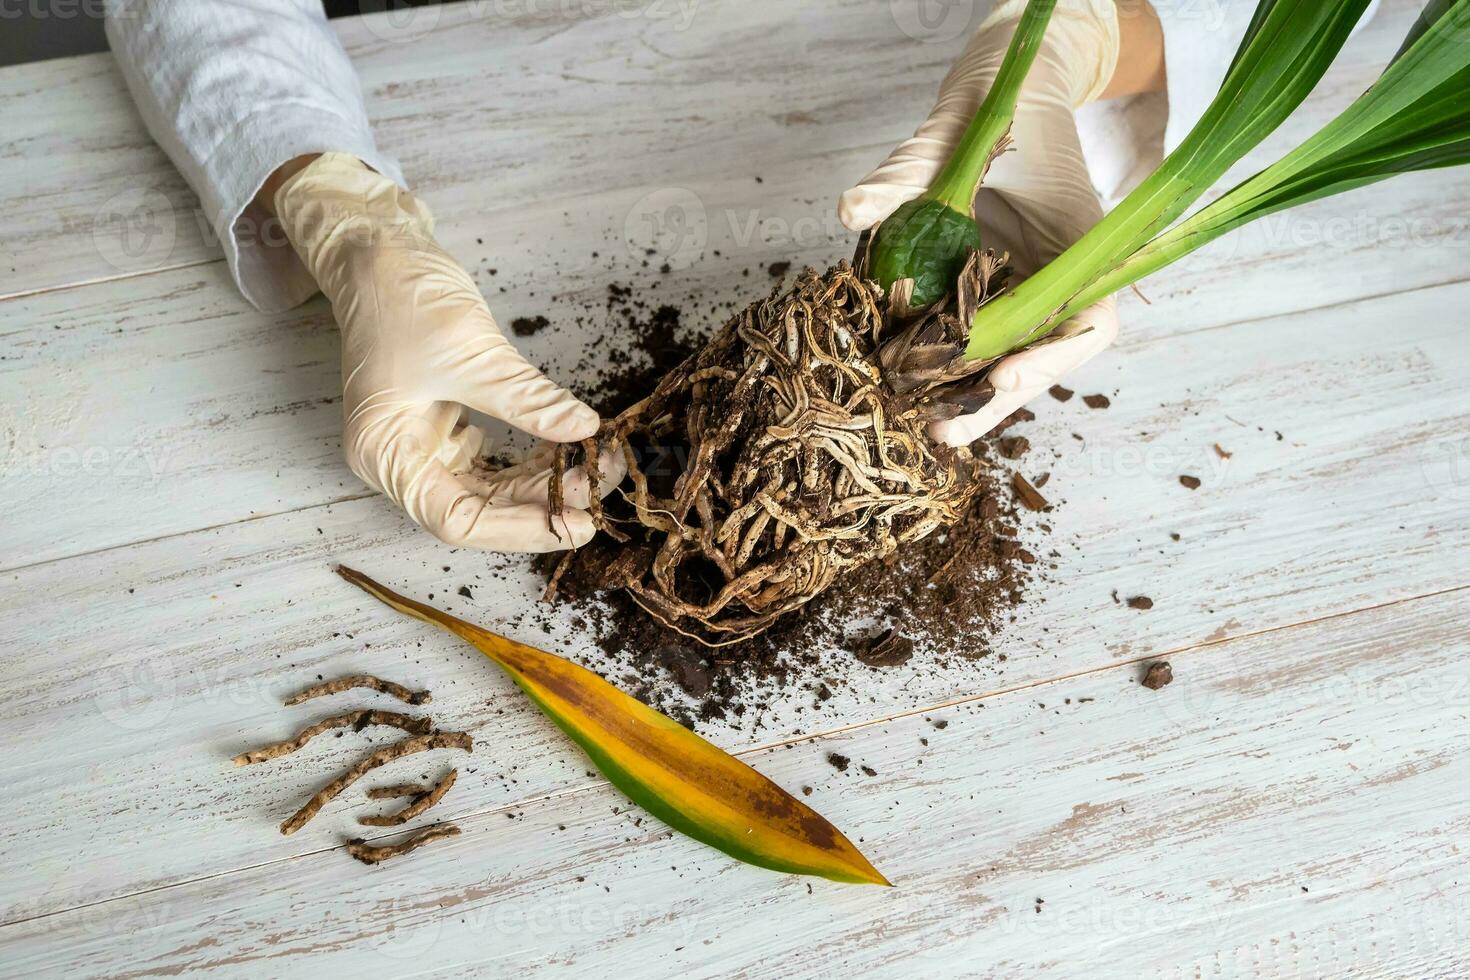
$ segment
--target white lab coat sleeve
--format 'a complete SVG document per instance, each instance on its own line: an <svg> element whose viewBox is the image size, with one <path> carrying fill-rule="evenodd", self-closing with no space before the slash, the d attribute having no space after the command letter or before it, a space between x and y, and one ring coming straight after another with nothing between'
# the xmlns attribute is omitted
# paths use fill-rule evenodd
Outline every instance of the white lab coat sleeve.
<svg viewBox="0 0 1470 980"><path fill-rule="evenodd" d="M1167 79L1167 91L1091 104L1079 113L1079 131L1093 181L1107 207L1115 204L1158 166L1164 155L1176 148L1207 110L1238 49L1257 6L1256 0L1157 0L1154 4L1163 28ZM1374 16L1382 0L1372 0L1357 28L1361 30Z"/></svg>
<svg viewBox="0 0 1470 980"><path fill-rule="evenodd" d="M109 43L148 130L197 193L206 219L219 239L229 267L244 297L261 311L273 312L295 306L316 292L316 285L283 235L251 202L264 181L281 164L303 154L332 151L350 154L401 185L403 180L397 163L377 150L368 123L359 81L318 0L106 0L106 29Z"/></svg>

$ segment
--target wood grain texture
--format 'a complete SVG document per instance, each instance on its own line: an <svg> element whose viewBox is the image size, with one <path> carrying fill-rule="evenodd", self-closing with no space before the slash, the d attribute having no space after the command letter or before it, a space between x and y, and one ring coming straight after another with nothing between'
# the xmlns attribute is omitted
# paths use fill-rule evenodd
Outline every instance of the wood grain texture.
<svg viewBox="0 0 1470 980"><path fill-rule="evenodd" d="M667 976L830 976L835 969L865 976L1451 976L1467 968L1462 915L1470 890L1462 871L1467 817L1462 796L1445 790L1470 778L1470 762L1442 733L1463 727L1470 704L1470 592L1460 591L1214 646L1175 658L1176 682L1159 693L1141 688L1136 666L1120 667L755 753L748 761L790 788L811 784L813 803L856 837L898 886L892 889L844 887L738 867L667 831L601 787L459 820L465 835L368 875L336 849L0 928L5 961L24 975L329 975L381 971L466 975L583 975L627 968ZM827 751L847 753L856 764L840 774L823 760Z"/></svg>
<svg viewBox="0 0 1470 980"><path fill-rule="evenodd" d="M457 976L639 969L658 975L1001 974L1192 976L1464 973L1463 764L1470 485L1470 402L1464 396L1470 179L1453 172L1402 179L1261 224L1145 284L1152 307L1127 297L1121 342L1071 383L1113 398L1107 412L1042 399L1022 469L1061 503L1038 555L1055 548L1053 580L994 645L1007 661L866 671L825 704L788 691L749 723L704 732L732 749L816 736L751 760L789 788L814 785L813 801L901 884L893 893L830 889L745 869L666 834L607 790L564 739L470 648L389 615L329 574L343 560L468 618L607 669L560 611L528 619L537 585L521 560L446 550L364 489L340 461L336 335L321 301L273 318L246 310L192 213L193 200L138 126L106 58L81 58L0 71L10 179L0 194L0 601L1 699L0 781L14 805L0 831L0 963L16 975L329 975L361 968ZM543 312L558 323L522 345L560 381L581 384L580 352L627 341L566 315L613 280L655 282L657 298L709 309L758 296L768 260L823 263L851 250L832 213L834 194L909 132L962 40L895 39L891 3L739 4L705 0L688 21L463 2L395 34L382 19L338 22L364 78L377 131L439 213L442 240L472 268L502 320ZM342 798L291 840L274 827L326 778L390 736L350 732L273 763L235 770L233 754L365 701L349 694L287 711L279 699L324 675L363 670L435 692L426 712L482 742L437 813L467 834L372 872L330 852L377 803ZM1414 2L1393 0L1273 147L1283 148L1361 90L1402 34ZM165 254L118 257L97 217L138 189L158 188L176 234ZM698 229L644 267L643 233L672 202ZM1156 694L1136 688L1137 659L1178 650L1175 684ZM423 757L381 781L432 780L450 760ZM879 775L837 777L825 752L849 753ZM1155 599L1147 614L1114 603L1112 592Z"/></svg>
<svg viewBox="0 0 1470 980"><path fill-rule="evenodd" d="M8 614L0 623L0 647L36 651L0 679L0 698L15 720L0 756L0 776L31 804L0 829L0 848L25 854L0 886L5 908L42 900L50 911L320 848L357 815L351 806L331 809L297 842L278 839L273 828L327 772L360 751L355 737L246 771L227 766L231 755L349 706L325 703L286 713L279 700L320 675L367 671L435 694L432 712L442 725L478 732L491 757L469 764L494 778L466 778L444 807L446 820L583 783L583 763L473 650L385 614L329 573L339 560L493 629L530 607L539 588L523 560L444 550L376 497L286 513L34 566L5 576ZM902 670L860 672L861 685L817 706L799 689L771 701L759 731L714 726L706 733L728 747L841 727L864 719L1464 585L1470 532L1462 518L1470 482L1454 468L1468 412L1458 374L1470 353L1470 336L1442 312L1470 302L1470 283L1312 314L1144 341L1079 378L1080 389L1113 394L1109 411L1045 402L1028 434L1037 448L1021 462L1027 473L1052 472L1046 492L1063 503L1033 551L1057 550L1054 582L994 644L1009 660L938 668L924 655ZM529 620L511 630L514 637L600 664L560 609L544 634ZM1147 614L1113 602L1112 591L1155 599ZM82 833L95 860L68 866ZM68 731L60 747L25 733ZM1200 474L1200 491L1180 487L1180 473ZM185 500L208 493L203 481L184 491ZM1402 325L1385 338L1381 325L1392 317ZM1234 455L1221 461L1211 447L1218 441Z"/></svg>

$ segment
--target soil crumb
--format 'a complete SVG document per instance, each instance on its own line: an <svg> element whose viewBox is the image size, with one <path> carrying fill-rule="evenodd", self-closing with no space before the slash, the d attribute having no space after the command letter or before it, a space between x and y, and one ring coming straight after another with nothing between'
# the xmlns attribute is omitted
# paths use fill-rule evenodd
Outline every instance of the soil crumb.
<svg viewBox="0 0 1470 980"><path fill-rule="evenodd" d="M1179 483L1188 489L1193 490L1197 489L1201 486L1201 482L1198 477L1191 475L1179 475Z"/></svg>
<svg viewBox="0 0 1470 980"><path fill-rule="evenodd" d="M1051 386L1048 390L1050 395L1059 402L1068 402L1074 395L1074 391L1059 384Z"/></svg>
<svg viewBox="0 0 1470 980"><path fill-rule="evenodd" d="M533 317L519 317L512 320L511 325L514 335L520 337L533 336L551 324L549 319L542 315Z"/></svg>
<svg viewBox="0 0 1470 980"><path fill-rule="evenodd" d="M1128 607L1139 610L1148 610L1153 608L1154 604L1152 599L1147 596L1140 595L1128 598L1127 603Z"/></svg>
<svg viewBox="0 0 1470 980"><path fill-rule="evenodd" d="M1111 403L1108 397L1100 393L1087 395L1083 397L1083 401L1089 408L1096 409L1106 409L1110 407Z"/></svg>
<svg viewBox="0 0 1470 980"><path fill-rule="evenodd" d="M872 667L896 667L908 662L913 656L914 642L893 629L889 629L851 648L854 656L861 662Z"/></svg>
<svg viewBox="0 0 1470 980"><path fill-rule="evenodd" d="M850 758L846 756L836 753L829 753L826 760L836 769L843 772L847 771L850 765Z"/></svg>
<svg viewBox="0 0 1470 980"><path fill-rule="evenodd" d="M1169 663L1165 661L1158 661L1149 665L1141 682L1143 686L1151 690L1158 690L1170 684L1173 679L1172 669Z"/></svg>
<svg viewBox="0 0 1470 980"><path fill-rule="evenodd" d="M780 261L770 263L767 268L768 274L775 279L779 279L788 273L792 264L790 261Z"/></svg>
<svg viewBox="0 0 1470 980"><path fill-rule="evenodd" d="M1012 460L1021 458L1030 448L1030 441L1024 435L999 439L999 450L1002 456Z"/></svg>
<svg viewBox="0 0 1470 980"><path fill-rule="evenodd" d="M1020 472L1012 472L1011 477L1012 486L1017 497L1024 506L1030 510L1038 512L1042 511L1049 505L1046 499Z"/></svg>

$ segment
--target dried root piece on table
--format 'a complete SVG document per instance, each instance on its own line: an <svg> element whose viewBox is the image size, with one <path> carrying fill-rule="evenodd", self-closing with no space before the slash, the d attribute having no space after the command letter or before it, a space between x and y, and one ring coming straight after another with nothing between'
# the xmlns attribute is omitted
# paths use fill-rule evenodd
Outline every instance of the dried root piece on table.
<svg viewBox="0 0 1470 980"><path fill-rule="evenodd" d="M398 728L415 735L428 734L432 729L432 719L428 717L416 717L395 712L372 710L360 710L331 717L301 730L294 738L237 755L232 761L238 766L253 764L271 760L298 751L316 736L332 729L351 727L357 731L373 726L389 726Z"/></svg>
<svg viewBox="0 0 1470 980"><path fill-rule="evenodd" d="M296 832L316 815L322 807L367 773L383 765L409 755L429 750L453 748L471 752L473 739L465 732L435 732L425 735L415 736L376 750L322 789L299 810L280 825L284 836Z"/></svg>
<svg viewBox="0 0 1470 980"><path fill-rule="evenodd" d="M292 706L314 698L338 693L342 691L362 688L388 694L408 704L418 706L432 702L432 694L427 691L412 691L402 685L365 674L356 674L342 677L310 687L289 698L284 702L284 706Z"/></svg>
<svg viewBox="0 0 1470 980"><path fill-rule="evenodd" d="M381 846L368 845L361 837L348 842L347 851L355 859L365 864L374 865L391 858L406 854L437 839L459 835L462 831L454 824L438 824L431 827L420 830L397 844Z"/></svg>
<svg viewBox="0 0 1470 980"><path fill-rule="evenodd" d="M394 814L366 816L359 818L359 823L368 826L388 827L403 825L418 816L438 803L452 786L457 778L457 770L452 769L432 789L420 793L405 807Z"/></svg>
<svg viewBox="0 0 1470 980"><path fill-rule="evenodd" d="M417 783L403 783L368 789L366 794L371 800L388 799L409 796L417 796L428 792L430 788Z"/></svg>

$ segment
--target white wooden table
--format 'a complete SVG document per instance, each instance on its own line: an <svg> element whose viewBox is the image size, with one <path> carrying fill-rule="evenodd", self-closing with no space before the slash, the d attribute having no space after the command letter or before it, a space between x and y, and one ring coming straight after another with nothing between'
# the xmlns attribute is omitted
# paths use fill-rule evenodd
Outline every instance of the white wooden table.
<svg viewBox="0 0 1470 980"><path fill-rule="evenodd" d="M1 973L8 976L671 975L1453 976L1470 970L1470 758L1470 392L1470 173L1417 175L1268 221L1158 277L1126 303L1123 339L1076 383L1114 397L1108 412L1047 402L1027 431L1056 498L1054 582L996 642L1006 659L937 671L921 657L839 694L816 714L798 692L767 707L762 729L712 726L705 732L786 786L813 785L812 803L852 835L898 888L857 888L776 875L736 864L641 817L475 652L378 607L330 574L343 561L494 627L532 602L537 586L521 561L445 550L365 490L340 461L336 336L321 300L279 317L254 314L237 296L187 189L143 131L108 56L85 56L0 71L6 181L0 182L0 596ZM964 35L952 22L924 27L905 2L704 2L615 13L603 6L454 4L407 22L379 17L337 24L361 72L379 136L439 214L441 237L476 270L502 318L558 310L550 293L597 293L627 272L641 214L675 196L698 220L705 251L661 280L662 294L736 299L764 286L740 270L785 258L820 265L851 249L833 216L833 195L913 126ZM228 756L326 712L284 712L280 696L317 676L360 669L433 689L435 716L474 729L481 747L440 809L465 835L370 871L340 851L365 803L346 797L290 839L275 826L319 781L362 751L363 735L334 740L267 768L233 769ZM1312 129L1366 86L1405 31L1414 3L1394 0L1253 166ZM580 345L568 331L530 338L526 353L564 377ZM1137 685L1141 664L1165 655L1177 680L1157 694ZM824 761L835 750L878 772L839 774ZM1113 604L1112 590L1156 599L1147 614ZM592 653L564 628L556 648L586 660ZM452 591L483 574L471 601Z"/></svg>

